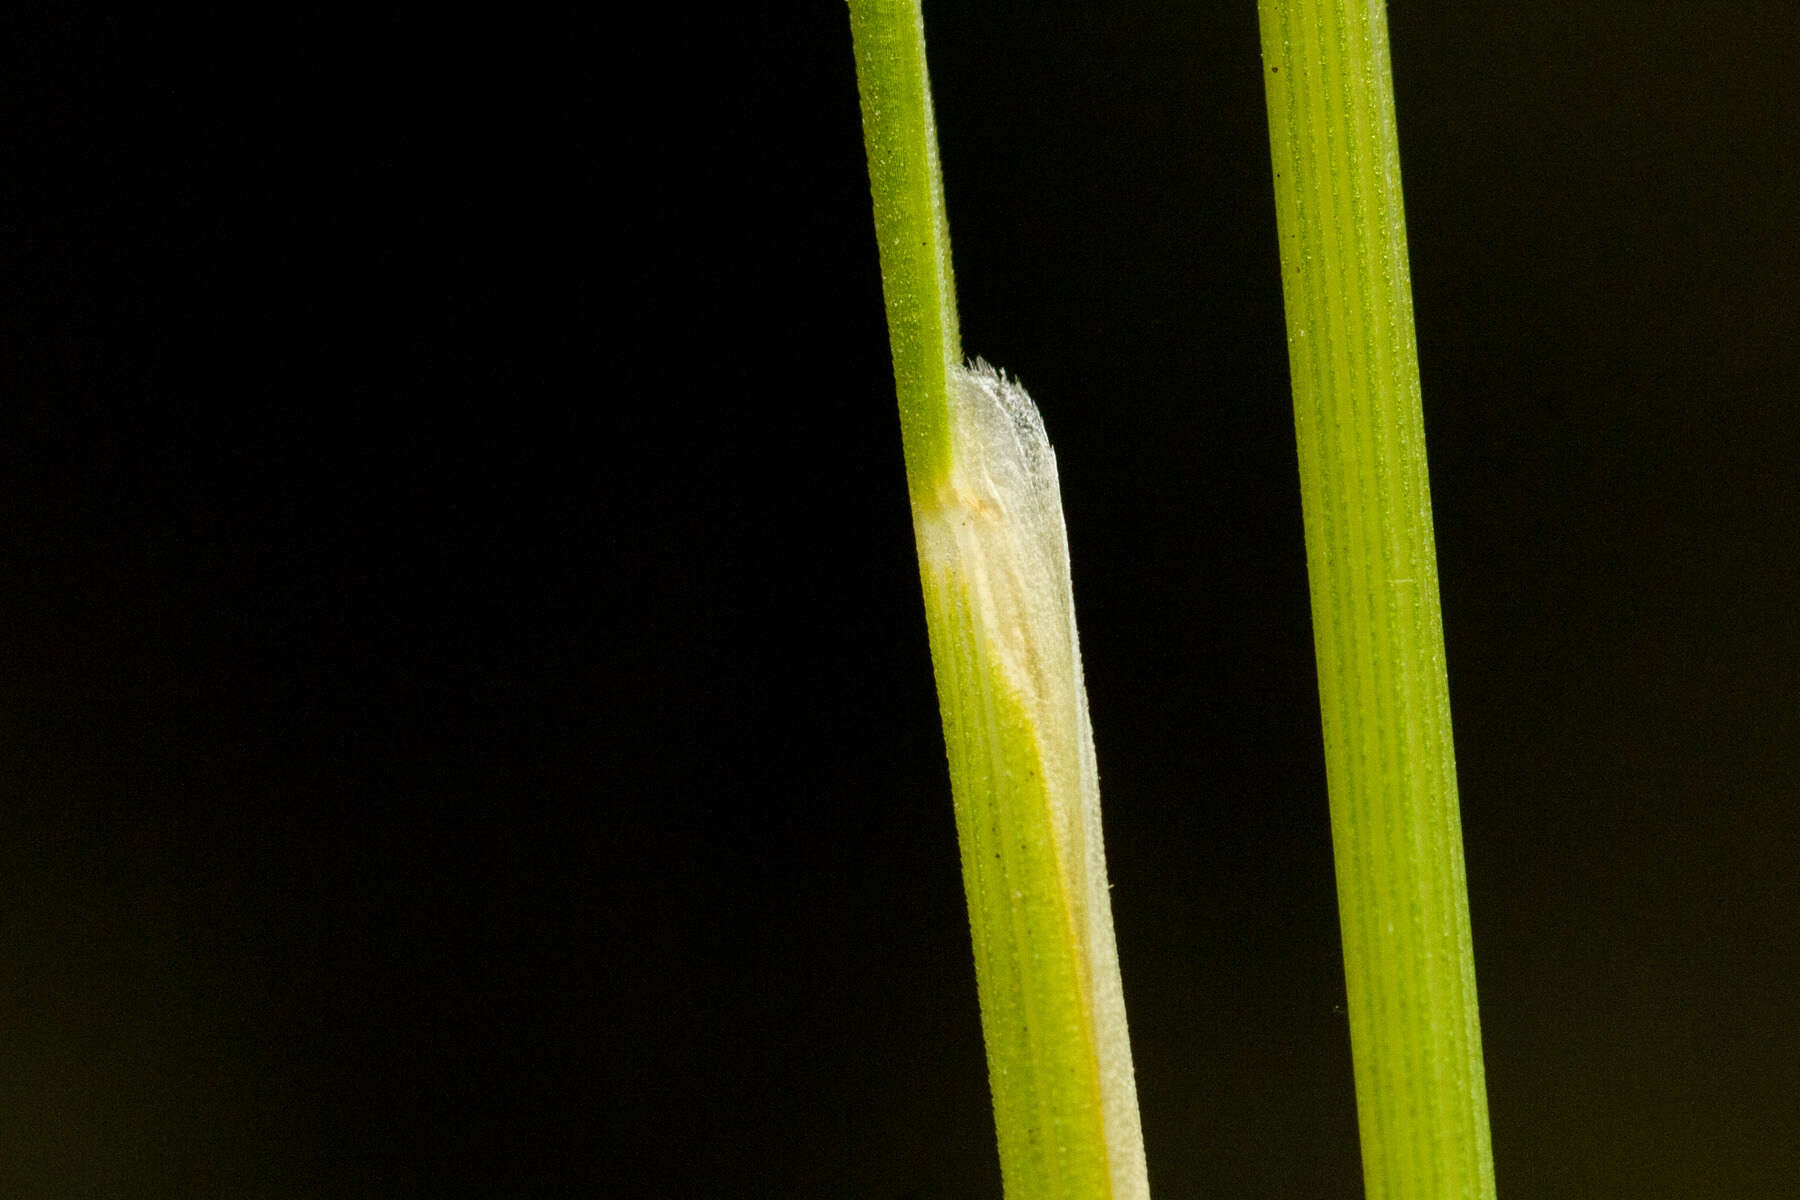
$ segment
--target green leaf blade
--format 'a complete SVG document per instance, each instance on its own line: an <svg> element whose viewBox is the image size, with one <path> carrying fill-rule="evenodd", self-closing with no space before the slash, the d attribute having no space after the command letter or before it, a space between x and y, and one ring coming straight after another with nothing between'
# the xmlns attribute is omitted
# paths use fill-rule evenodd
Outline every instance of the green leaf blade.
<svg viewBox="0 0 1800 1200"><path fill-rule="evenodd" d="M1381 0L1260 0L1260 14L1299 461L1366 1191L1371 1198L1487 1200L1495 1194L1452 741L1385 15Z"/></svg>

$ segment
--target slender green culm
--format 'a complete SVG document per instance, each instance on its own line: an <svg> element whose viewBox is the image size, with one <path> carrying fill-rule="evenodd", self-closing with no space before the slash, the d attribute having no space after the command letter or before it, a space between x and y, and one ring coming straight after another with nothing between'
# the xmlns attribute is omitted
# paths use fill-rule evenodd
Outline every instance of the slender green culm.
<svg viewBox="0 0 1800 1200"><path fill-rule="evenodd" d="M925 51L922 10L917 0L853 0L849 5L875 222L897 388L908 482L914 506L943 483L949 471L949 373L962 362L949 237Z"/></svg>
<svg viewBox="0 0 1800 1200"><path fill-rule="evenodd" d="M1259 8L1307 551L1366 1195L1373 1200L1460 1200L1495 1195L1455 776L1384 0L1260 0Z"/></svg>
<svg viewBox="0 0 1800 1200"><path fill-rule="evenodd" d="M1003 1181L1008 1200L1147 1200L1148 1190L1102 845L1095 763L1078 647L1055 459L1038 414L1021 387L985 364L963 365L958 338L947 231L918 0L850 0L849 5L911 500L932 654L944 726Z"/></svg>

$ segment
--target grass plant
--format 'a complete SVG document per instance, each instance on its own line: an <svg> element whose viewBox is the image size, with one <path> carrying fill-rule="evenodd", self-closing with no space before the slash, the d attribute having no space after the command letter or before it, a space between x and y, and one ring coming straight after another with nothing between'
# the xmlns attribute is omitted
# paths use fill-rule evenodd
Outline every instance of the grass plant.
<svg viewBox="0 0 1800 1200"><path fill-rule="evenodd" d="M1494 1195L1411 306L1385 18L1381 0L1259 0L1311 593L1366 1193L1384 1200L1461 1200ZM947 747L1002 1169L1008 1200L1134 1200L1148 1193L1100 832L1096 773L1076 636L1054 455L1024 389L987 366L963 363L919 0L848 0L916 541Z"/></svg>

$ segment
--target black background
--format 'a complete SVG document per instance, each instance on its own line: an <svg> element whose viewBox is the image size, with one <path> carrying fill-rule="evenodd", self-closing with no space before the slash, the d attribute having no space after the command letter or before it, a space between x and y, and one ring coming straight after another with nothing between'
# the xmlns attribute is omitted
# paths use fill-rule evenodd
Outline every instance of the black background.
<svg viewBox="0 0 1800 1200"><path fill-rule="evenodd" d="M0 1194L24 1196L999 1196L944 762L913 560L845 11L813 2L636 17L591 4L545 15L11 16L4 40L0 267ZM1798 859L1800 374L1800 35L1783 3L1397 5L1391 27L1498 1177L1508 1197L1775 1197L1800 1172ZM1254 11L1244 4L933 5L927 15L965 344L1024 378L1059 449L1152 1181L1158 1196L1347 1197L1360 1194Z"/></svg>

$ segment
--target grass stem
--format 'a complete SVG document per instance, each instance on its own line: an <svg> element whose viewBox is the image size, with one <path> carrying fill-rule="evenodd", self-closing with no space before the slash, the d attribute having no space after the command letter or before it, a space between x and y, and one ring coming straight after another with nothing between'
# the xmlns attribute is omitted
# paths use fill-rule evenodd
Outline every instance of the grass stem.
<svg viewBox="0 0 1800 1200"><path fill-rule="evenodd" d="M1097 776L1077 641L1056 463L1036 410L1018 383L983 365L963 366L918 0L849 0L866 146L929 636L945 733L1002 1173L1008 1200L1147 1200L1148 1189L1102 846Z"/></svg>
<svg viewBox="0 0 1800 1200"><path fill-rule="evenodd" d="M1317 661L1366 1194L1374 1200L1461 1200L1495 1195L1452 742L1384 0L1260 0L1259 8Z"/></svg>

